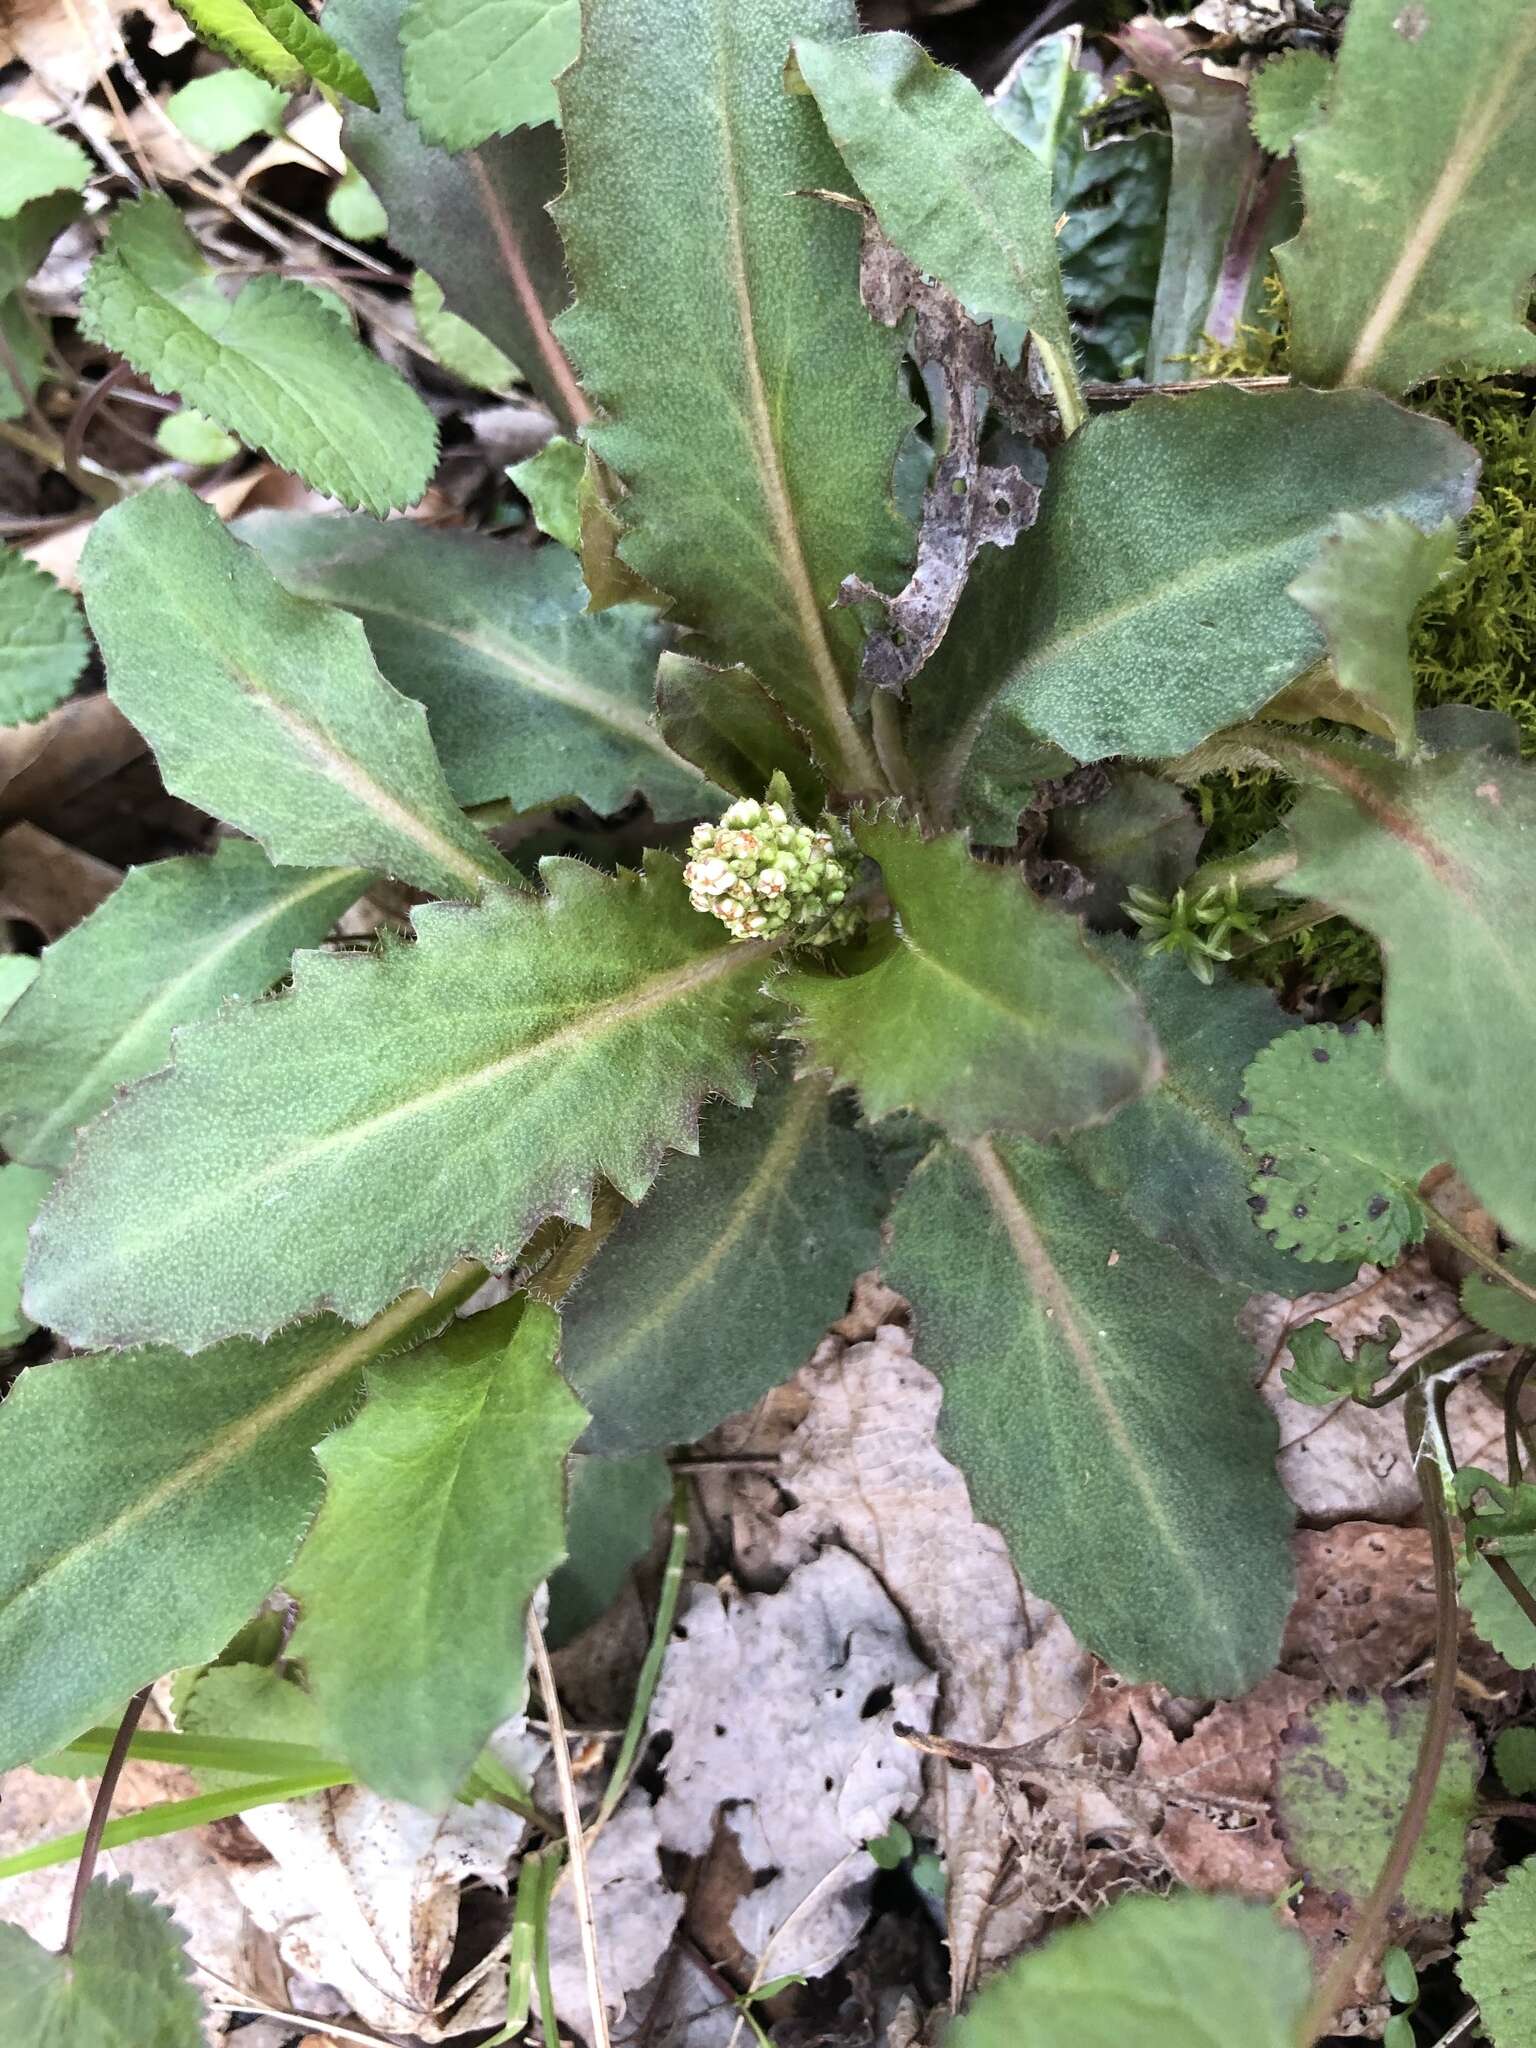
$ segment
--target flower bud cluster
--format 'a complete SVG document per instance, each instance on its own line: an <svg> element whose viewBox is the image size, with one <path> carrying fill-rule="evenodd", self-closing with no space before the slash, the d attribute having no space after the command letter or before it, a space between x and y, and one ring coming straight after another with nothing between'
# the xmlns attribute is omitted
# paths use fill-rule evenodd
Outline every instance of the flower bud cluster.
<svg viewBox="0 0 1536 2048"><path fill-rule="evenodd" d="M804 932L806 944L824 944L848 935L858 922L858 913L844 905L859 859L851 845L837 843L831 832L802 825L781 802L747 799L731 804L717 824L700 824L693 831L685 876L693 908L721 919L735 939L774 937L791 928Z"/></svg>

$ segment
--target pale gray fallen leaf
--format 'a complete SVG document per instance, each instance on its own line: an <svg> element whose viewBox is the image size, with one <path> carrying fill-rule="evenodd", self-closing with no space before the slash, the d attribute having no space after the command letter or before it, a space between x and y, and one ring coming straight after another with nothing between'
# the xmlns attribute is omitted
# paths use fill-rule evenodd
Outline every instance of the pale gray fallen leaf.
<svg viewBox="0 0 1536 2048"><path fill-rule="evenodd" d="M651 1732L672 1736L655 1816L662 1846L698 1856L710 1845L720 1805L757 1883L732 1915L732 1930L768 1974L824 1975L853 1944L866 1916L876 1865L863 1847L916 1805L921 1789L920 1759L895 1733L896 1724L929 1728L938 1681L910 1646L906 1622L873 1572L845 1551L833 1549L795 1571L780 1591L743 1596L696 1586L668 1651L651 1716Z"/></svg>
<svg viewBox="0 0 1536 2048"><path fill-rule="evenodd" d="M605 1999L613 2017L621 2014L629 1995L650 1981L671 1942L684 1909L683 1896L667 1888L660 1865L660 1838L655 1815L645 1793L632 1791L597 1839L587 1863ZM585 2039L590 2031L588 1992L569 1880L562 1883L551 1903L549 1930L551 1980L558 2020Z"/></svg>

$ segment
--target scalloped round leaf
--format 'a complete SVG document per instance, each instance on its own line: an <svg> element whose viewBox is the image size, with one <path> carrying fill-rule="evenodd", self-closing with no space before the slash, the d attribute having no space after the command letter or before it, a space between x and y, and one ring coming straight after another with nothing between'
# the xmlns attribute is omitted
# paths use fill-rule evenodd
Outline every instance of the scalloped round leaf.
<svg viewBox="0 0 1536 2048"><path fill-rule="evenodd" d="M107 2048L129 2042L154 2048L202 2048L203 2005L192 1985L184 1935L165 1908L126 1880L95 1880L88 1889L73 1950L68 1956L44 1949L19 1927L0 1923L0 2039L45 2048Z"/></svg>
<svg viewBox="0 0 1536 2048"><path fill-rule="evenodd" d="M1463 1282L1460 1299L1463 1311L1486 1329L1516 1345L1536 1345L1536 1305L1503 1284L1481 1273L1473 1273ZM1508 1255L1504 1262L1515 1275L1530 1285L1536 1286L1536 1252L1517 1251Z"/></svg>
<svg viewBox="0 0 1536 2048"><path fill-rule="evenodd" d="M1428 1215L1417 1193L1418 1183L1445 1155L1433 1132L1388 1083L1383 1044L1371 1026L1316 1026L1284 1034L1257 1056L1244 1076L1244 1096L1252 1108L1240 1125L1243 1141L1257 1164L1248 1207L1277 1247L1308 1261L1352 1258L1387 1263L1424 1235Z"/></svg>
<svg viewBox="0 0 1536 2048"><path fill-rule="evenodd" d="M1290 154L1297 135L1320 118L1333 71L1332 61L1317 51L1292 47L1263 65L1249 81L1249 123L1262 148L1276 156Z"/></svg>
<svg viewBox="0 0 1536 2048"><path fill-rule="evenodd" d="M0 547L0 726L26 725L42 717L70 694L89 657L89 643L76 601L51 575L16 551Z"/></svg>
<svg viewBox="0 0 1536 2048"><path fill-rule="evenodd" d="M1285 1834L1290 1862L1305 1879L1336 1895L1360 1902L1369 1894L1391 1845L1419 1747L1426 1711L1423 1702L1388 1698L1361 1700L1337 1699L1314 1706L1288 1736L1277 1773L1274 1805ZM1483 1757L1468 1722L1457 1714L1420 1842L1403 1883L1399 1901L1415 1914L1442 1917L1460 1909L1465 1881L1467 1828L1477 1809Z"/></svg>
<svg viewBox="0 0 1536 2048"><path fill-rule="evenodd" d="M1536 1948L1530 1932L1536 1921L1536 1858L1518 1865L1505 1881L1488 1894L1467 1928L1458 1954L1457 1969L1463 1990L1477 2003L1482 2028L1495 2048L1530 2048L1536 2041Z"/></svg>

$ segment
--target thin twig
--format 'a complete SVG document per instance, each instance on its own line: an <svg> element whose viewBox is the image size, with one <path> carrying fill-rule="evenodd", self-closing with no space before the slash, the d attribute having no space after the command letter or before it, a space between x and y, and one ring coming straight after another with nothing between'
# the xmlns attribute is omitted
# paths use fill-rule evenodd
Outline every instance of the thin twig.
<svg viewBox="0 0 1536 2048"><path fill-rule="evenodd" d="M1346 1942L1314 1989L1297 2035L1302 2048L1310 2048L1327 2030L1330 2021L1348 1993L1360 1964L1372 1953L1400 1891L1426 1823L1450 1733L1456 1688L1458 1625L1454 1549L1448 1522L1439 1462L1426 1441L1426 1403L1422 1390L1409 1395L1407 1423L1433 1559L1436 1612L1433 1680L1412 1782L1385 1862Z"/></svg>
<svg viewBox="0 0 1536 2048"><path fill-rule="evenodd" d="M131 1740L149 1699L150 1687L144 1686L128 1703L103 1769L82 1844L69 1910L62 1953L71 1954L78 1934L87 1894L94 1872L117 1784L126 1761Z"/></svg>
<svg viewBox="0 0 1536 2048"><path fill-rule="evenodd" d="M551 1733L553 1762L559 1791L568 1852L574 1909L577 1917L592 2026L591 2048L612 2048L602 1979L579 1805L551 1662L537 1615L530 1606L527 1621L528 1642ZM544 2012L546 2039L552 2038L553 2013Z"/></svg>

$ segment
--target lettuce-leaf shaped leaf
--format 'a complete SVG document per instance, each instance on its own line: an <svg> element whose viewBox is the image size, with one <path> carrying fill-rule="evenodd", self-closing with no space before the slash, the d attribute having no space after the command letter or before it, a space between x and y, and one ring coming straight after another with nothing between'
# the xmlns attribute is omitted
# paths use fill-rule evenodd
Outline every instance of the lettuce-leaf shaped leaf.
<svg viewBox="0 0 1536 2048"><path fill-rule="evenodd" d="M651 854L644 874L603 875L571 859L541 863L548 894L496 893L478 906L430 905L415 912L416 943L388 943L375 956L296 955L292 993L183 1031L171 1071L140 1084L91 1127L34 1231L30 1312L82 1345L164 1340L192 1350L239 1330L261 1335L315 1307L361 1321L411 1284L432 1285L462 1255L503 1270L544 1217L587 1222L593 1182L605 1177L630 1201L646 1193L668 1149L694 1148L699 1104L709 1093L748 1102L771 944L730 942L718 922L691 910L676 860Z"/></svg>
<svg viewBox="0 0 1536 2048"><path fill-rule="evenodd" d="M1003 1532L1025 1584L1060 1608L1076 1636L1130 1681L1155 1680L1176 1693L1204 1698L1242 1693L1273 1667L1291 1597L1290 1508L1275 1475L1276 1426L1252 1387L1252 1353L1234 1325L1242 1299L1140 1234L1119 1205L1094 1191L1057 1152L1020 1141L982 1140L964 1148L940 1146L915 1173L896 1204L884 1277L913 1303L917 1354L944 1383L939 1442L966 1477L977 1513Z"/></svg>
<svg viewBox="0 0 1536 2048"><path fill-rule="evenodd" d="M226 299L169 198L149 194L118 209L83 289L80 326L90 339L118 352L160 392L180 396L228 431L325 494L381 514L414 503L425 490L436 461L436 425L420 398L297 279L256 277Z"/></svg>
<svg viewBox="0 0 1536 2048"><path fill-rule="evenodd" d="M871 817L854 826L858 846L880 863L895 915L871 940L860 972L795 970L777 990L800 1014L796 1027L812 1062L859 1089L866 1115L874 1119L913 1109L957 1137L970 1139L992 1130L1020 1131L1041 1140L1100 1120L1156 1083L1162 1061L1140 1005L1105 960L1091 950L1076 919L1032 896L1016 871L975 861L959 835L930 840L892 817Z"/></svg>
<svg viewBox="0 0 1536 2048"><path fill-rule="evenodd" d="M554 1367L560 1322L550 1307L521 1297L452 1324L440 1338L371 1374L360 1413L316 1447L327 1488L320 1512L284 1582L301 1606L289 1653L304 1661L308 1688L319 1709L322 1748L350 1763L372 1789L434 1812L445 1812L494 1728L518 1707L524 1682L524 1624L529 1601L564 1555L565 1458L588 1418Z"/></svg>
<svg viewBox="0 0 1536 2048"><path fill-rule="evenodd" d="M859 666L861 628L851 609L831 609L846 575L892 590L902 583L911 540L891 505L893 470L914 414L901 389L902 337L870 320L858 298L858 221L807 192L846 189L842 166L810 98L782 91L782 67L796 33L850 39L857 29L850 0L671 0L663 36L634 0L587 0L580 61L560 79L570 186L556 210L578 296L558 327L602 416L587 439L622 484L620 554L630 568L673 599L675 616L702 636L689 650L718 665L744 662L809 733L831 778L849 791L882 787L869 744L848 709Z"/></svg>
<svg viewBox="0 0 1536 2048"><path fill-rule="evenodd" d="M107 1106L116 1088L166 1063L175 1027L213 1014L227 998L256 998L286 974L294 949L318 943L367 882L361 870L276 869L253 843L227 838L208 856L183 856L132 869L107 901L45 952L34 987L0 1022L0 1135L10 1156L37 1166L62 1167L77 1128Z"/></svg>
<svg viewBox="0 0 1536 2048"><path fill-rule="evenodd" d="M357 620L284 591L255 551L234 540L213 510L182 485L164 485L124 502L98 520L81 561L87 611L106 664L109 694L152 745L168 788L255 835L277 862L319 866L352 865L391 875L438 896L473 897L513 872L457 807L445 780L421 705L395 691L379 672Z"/></svg>
<svg viewBox="0 0 1536 2048"><path fill-rule="evenodd" d="M1401 5L1399 0L1355 0L1328 90L1326 119L1299 135L1296 148L1306 210L1301 232L1277 252L1291 313L1291 366L1299 381L1316 386L1369 384L1396 396L1453 364L1481 374L1536 364L1536 338L1525 318L1536 254L1526 197L1536 180L1536 19L1526 0L1480 0L1476 6Z"/></svg>

